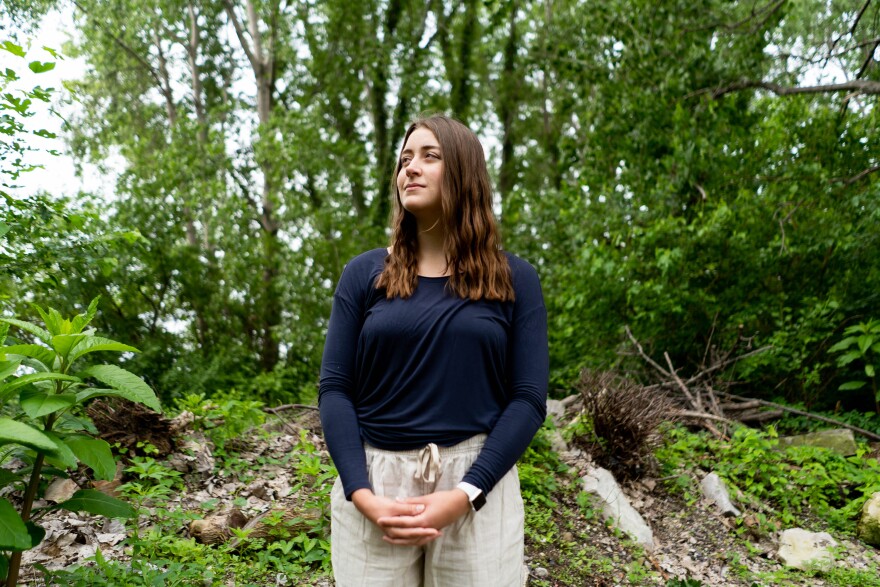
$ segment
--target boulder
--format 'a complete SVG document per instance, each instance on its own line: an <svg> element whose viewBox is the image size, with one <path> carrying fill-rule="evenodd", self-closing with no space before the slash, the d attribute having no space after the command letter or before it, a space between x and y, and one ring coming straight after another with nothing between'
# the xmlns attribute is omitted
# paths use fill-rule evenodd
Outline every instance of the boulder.
<svg viewBox="0 0 880 587"><path fill-rule="evenodd" d="M816 533L798 528L794 528L783 531L780 537L779 546L777 557L785 566L804 569L808 566L817 566L823 568L828 568L833 565L834 560L831 548L837 546L837 542L827 533L823 532Z"/></svg>
<svg viewBox="0 0 880 587"><path fill-rule="evenodd" d="M612 521L615 526L630 536L633 540L641 545L650 553L654 550L653 532L638 512L634 509L610 472L602 468L591 468L582 479L584 490L597 496L601 500L603 519Z"/></svg>
<svg viewBox="0 0 880 587"><path fill-rule="evenodd" d="M844 456L851 456L856 454L857 447L852 430L846 429L831 429L796 436L780 437L778 440L780 447L795 446L813 446L827 448L836 452Z"/></svg>
<svg viewBox="0 0 880 587"><path fill-rule="evenodd" d="M701 482L701 486L704 496L715 504L723 515L733 517L737 517L742 514L731 502L726 486L719 476L714 472L706 475Z"/></svg>
<svg viewBox="0 0 880 587"><path fill-rule="evenodd" d="M866 543L875 546L880 546L880 492L875 492L865 503L862 508L861 517L858 526L858 537Z"/></svg>

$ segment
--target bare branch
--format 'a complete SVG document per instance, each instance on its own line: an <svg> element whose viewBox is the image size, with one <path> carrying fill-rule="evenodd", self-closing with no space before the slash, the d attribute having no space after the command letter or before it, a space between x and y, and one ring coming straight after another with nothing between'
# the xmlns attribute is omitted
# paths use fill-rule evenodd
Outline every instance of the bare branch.
<svg viewBox="0 0 880 587"><path fill-rule="evenodd" d="M152 65L148 62L132 48L128 45L120 38L110 31L108 27L95 20L95 25L108 36L127 53L145 68L154 80L160 91L164 94L164 88L159 75ZM82 4L76 0L74 0L74 5L87 15L91 16Z"/></svg>
<svg viewBox="0 0 880 587"><path fill-rule="evenodd" d="M251 50L250 45L245 35L245 32L240 21L235 13L234 7L231 0L224 0L223 4L226 12L235 30L240 43L251 65L255 72L258 70L259 62Z"/></svg>
<svg viewBox="0 0 880 587"><path fill-rule="evenodd" d="M849 185L858 181L868 175L875 172L880 171L880 165L876 165L866 169L852 177L848 178L834 178L831 180L833 183L840 182L845 185Z"/></svg>
<svg viewBox="0 0 880 587"><path fill-rule="evenodd" d="M767 401L758 399L744 397L726 392L719 391L720 394L732 399L751 402L756 402L764 406L771 407L838 426L849 429L873 440L880 441L880 436L867 430L827 417Z"/></svg>
<svg viewBox="0 0 880 587"><path fill-rule="evenodd" d="M711 90L706 89L694 94L711 93L712 98L716 99L726 94L747 89L765 89L777 95L782 96L801 94L813 94L843 92L851 92L872 95L880 94L880 82L876 81L859 79L836 84L796 87L787 87L771 82L759 80L744 80Z"/></svg>

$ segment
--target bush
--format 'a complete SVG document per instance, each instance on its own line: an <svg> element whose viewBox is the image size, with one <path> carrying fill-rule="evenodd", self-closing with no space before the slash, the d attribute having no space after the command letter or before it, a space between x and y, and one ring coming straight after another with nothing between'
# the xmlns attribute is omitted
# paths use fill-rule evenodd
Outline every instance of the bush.
<svg viewBox="0 0 880 587"><path fill-rule="evenodd" d="M658 447L661 440L658 427L668 416L670 405L665 397L614 373L583 370L577 387L584 401L584 412L586 417L591 420L594 439L590 444L598 463L614 473L616 477L624 479L639 478L651 469L653 451Z"/></svg>

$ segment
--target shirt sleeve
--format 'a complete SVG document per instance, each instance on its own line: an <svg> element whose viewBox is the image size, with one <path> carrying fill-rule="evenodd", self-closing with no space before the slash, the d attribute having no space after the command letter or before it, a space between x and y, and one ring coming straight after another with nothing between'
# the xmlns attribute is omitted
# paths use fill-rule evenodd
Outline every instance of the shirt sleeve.
<svg viewBox="0 0 880 587"><path fill-rule="evenodd" d="M488 494L498 481L512 468L528 447L532 439L546 417L546 405L549 376L549 356L547 326L547 315L538 275L534 268L522 260L515 265L511 258L515 295L513 315L508 345L507 370L511 399L490 432L478 457L463 479Z"/></svg>
<svg viewBox="0 0 880 587"><path fill-rule="evenodd" d="M334 295L321 366L318 400L322 425L327 446L339 474L346 498L350 501L352 492L362 488L371 488L366 465L366 458L354 401L357 347L362 325L367 295L370 287L369 274L363 274L349 264L343 272Z"/></svg>

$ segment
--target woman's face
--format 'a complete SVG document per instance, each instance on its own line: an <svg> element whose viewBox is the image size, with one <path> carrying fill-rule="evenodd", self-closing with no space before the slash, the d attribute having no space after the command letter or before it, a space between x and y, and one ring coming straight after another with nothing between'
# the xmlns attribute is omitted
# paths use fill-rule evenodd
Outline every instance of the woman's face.
<svg viewBox="0 0 880 587"><path fill-rule="evenodd" d="M439 217L442 210L441 199L441 192L444 170L444 165L439 143L434 134L428 128L420 127L413 131L408 138L400 156L401 167L397 177L397 184L401 205L421 222L430 222Z"/></svg>

